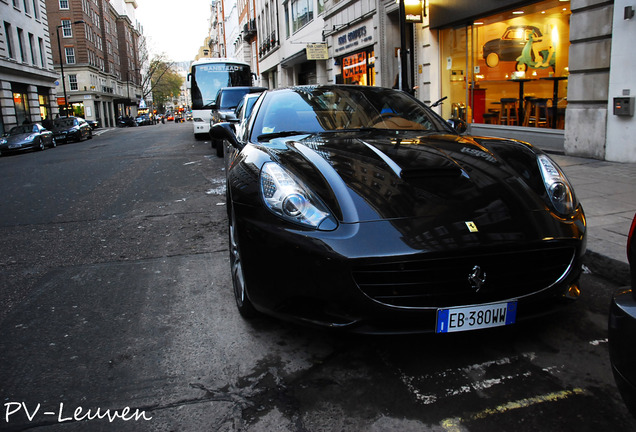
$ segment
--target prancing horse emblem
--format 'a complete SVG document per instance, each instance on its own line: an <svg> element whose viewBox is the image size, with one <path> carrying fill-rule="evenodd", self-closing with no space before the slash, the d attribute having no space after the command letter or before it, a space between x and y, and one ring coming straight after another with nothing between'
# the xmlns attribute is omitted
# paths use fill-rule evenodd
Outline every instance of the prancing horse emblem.
<svg viewBox="0 0 636 432"><path fill-rule="evenodd" d="M476 265L472 270L468 277L468 280L472 288L477 292L480 290L485 283L486 279L486 273L482 271L481 267Z"/></svg>

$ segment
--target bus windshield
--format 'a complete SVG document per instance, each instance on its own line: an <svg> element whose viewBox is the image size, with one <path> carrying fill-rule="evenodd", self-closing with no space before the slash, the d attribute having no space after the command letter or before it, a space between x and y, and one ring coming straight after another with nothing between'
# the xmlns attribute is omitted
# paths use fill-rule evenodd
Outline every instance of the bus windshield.
<svg viewBox="0 0 636 432"><path fill-rule="evenodd" d="M207 64L194 65L192 69L192 109L199 109L211 108L216 101L219 90L224 87L243 86L251 86L252 80L250 67L246 65L227 63L211 63Z"/></svg>

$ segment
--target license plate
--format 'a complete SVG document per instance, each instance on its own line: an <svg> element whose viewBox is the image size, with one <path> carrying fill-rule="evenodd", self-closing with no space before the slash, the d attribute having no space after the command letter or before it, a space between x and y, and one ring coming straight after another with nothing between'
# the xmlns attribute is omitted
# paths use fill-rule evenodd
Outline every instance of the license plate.
<svg viewBox="0 0 636 432"><path fill-rule="evenodd" d="M516 323L517 300L506 302L473 306L439 309L437 311L437 321L436 332L441 333L456 332L503 326Z"/></svg>

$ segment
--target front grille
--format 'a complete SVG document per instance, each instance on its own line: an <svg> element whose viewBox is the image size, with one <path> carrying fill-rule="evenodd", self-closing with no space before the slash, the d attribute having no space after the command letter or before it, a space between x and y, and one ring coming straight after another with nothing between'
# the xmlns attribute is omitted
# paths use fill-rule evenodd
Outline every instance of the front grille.
<svg viewBox="0 0 636 432"><path fill-rule="evenodd" d="M367 262L355 264L352 269L353 278L364 294L380 303L401 307L443 307L490 302L519 297L543 290L556 282L566 273L572 262L576 250L572 247L541 247L532 249L491 253L447 255L430 258L394 260L379 262ZM475 266L479 266L486 275L485 282L477 293L467 279Z"/></svg>

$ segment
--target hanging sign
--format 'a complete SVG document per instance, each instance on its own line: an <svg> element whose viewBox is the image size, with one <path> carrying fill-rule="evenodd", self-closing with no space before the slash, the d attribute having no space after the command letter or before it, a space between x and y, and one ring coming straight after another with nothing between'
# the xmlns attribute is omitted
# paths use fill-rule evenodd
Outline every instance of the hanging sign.
<svg viewBox="0 0 636 432"><path fill-rule="evenodd" d="M327 44L325 43L313 43L311 44L307 44L306 48L306 52L307 60L326 60L329 58Z"/></svg>

